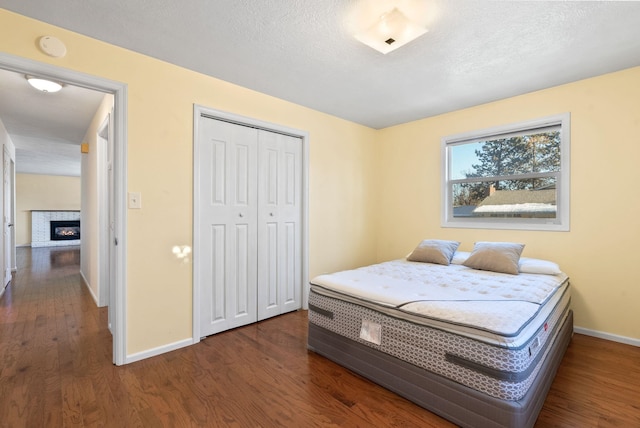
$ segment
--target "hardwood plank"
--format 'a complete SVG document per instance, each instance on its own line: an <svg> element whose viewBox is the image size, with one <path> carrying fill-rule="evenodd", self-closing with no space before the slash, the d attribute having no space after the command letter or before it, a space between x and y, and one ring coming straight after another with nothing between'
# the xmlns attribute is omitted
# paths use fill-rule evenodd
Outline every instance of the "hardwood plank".
<svg viewBox="0 0 640 428"><path fill-rule="evenodd" d="M454 425L312 352L307 351L307 312L298 311L206 338L199 344L122 367L115 367L111 361L111 336L107 326L107 308L97 308L79 275L79 250L75 247L59 249L18 249L18 271L0 302L0 427L69 426L144 427L208 426L213 427L266 427L289 426L322 427L450 427ZM537 421L536 427L640 427L640 348L575 334Z"/></svg>
<svg viewBox="0 0 640 428"><path fill-rule="evenodd" d="M538 420L538 426L570 427L579 426L635 427L640 425L640 369L637 364L640 358L640 348L577 334L575 334L553 384Z"/></svg>

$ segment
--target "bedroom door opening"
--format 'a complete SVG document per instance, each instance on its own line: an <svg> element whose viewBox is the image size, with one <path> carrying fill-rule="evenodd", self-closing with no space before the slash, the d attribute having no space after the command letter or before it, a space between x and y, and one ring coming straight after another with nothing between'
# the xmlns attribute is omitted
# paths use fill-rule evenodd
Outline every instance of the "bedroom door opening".
<svg viewBox="0 0 640 428"><path fill-rule="evenodd" d="M40 76L72 86L76 86L114 95L114 108L112 116L114 130L113 134L114 156L113 170L114 192L113 206L115 222L115 233L117 237L111 243L114 256L110 260L114 274L111 280L109 310L115 315L111 320L113 337L112 348L112 355L113 363L117 365L127 364L126 349L126 276L126 213L124 204L126 191L126 120L127 88L125 84L71 70L0 52L0 68L6 70L24 75L31 75Z"/></svg>
<svg viewBox="0 0 640 428"><path fill-rule="evenodd" d="M241 117L196 106L194 113L194 304L194 343L203 337L308 306L306 289L308 232L307 211L307 171L308 157L306 133L276 126Z"/></svg>

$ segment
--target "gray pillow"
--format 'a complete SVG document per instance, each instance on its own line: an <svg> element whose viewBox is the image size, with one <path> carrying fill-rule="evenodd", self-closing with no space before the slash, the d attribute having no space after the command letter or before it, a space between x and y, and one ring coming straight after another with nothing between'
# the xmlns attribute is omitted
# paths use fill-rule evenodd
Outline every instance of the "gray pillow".
<svg viewBox="0 0 640 428"><path fill-rule="evenodd" d="M476 242L473 250L471 254L462 264L470 268L517 275L519 272L519 260L525 245L520 243L500 242Z"/></svg>
<svg viewBox="0 0 640 428"><path fill-rule="evenodd" d="M460 243L456 241L438 240L433 239L429 240L423 240L412 252L407 258L408 261L424 262L445 265L449 265L452 257Z"/></svg>

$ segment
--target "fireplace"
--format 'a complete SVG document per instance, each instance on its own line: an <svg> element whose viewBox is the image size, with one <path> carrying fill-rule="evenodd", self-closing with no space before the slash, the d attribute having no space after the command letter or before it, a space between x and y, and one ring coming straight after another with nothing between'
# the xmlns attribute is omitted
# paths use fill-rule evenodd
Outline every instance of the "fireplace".
<svg viewBox="0 0 640 428"><path fill-rule="evenodd" d="M80 239L80 220L55 221L51 220L50 223L50 241L76 240Z"/></svg>
<svg viewBox="0 0 640 428"><path fill-rule="evenodd" d="M52 247L76 245L80 245L79 233L79 220L81 220L81 215L80 211L65 210L59 211L32 210L31 213L31 247L35 248L42 247ZM51 230L52 225L51 222L74 222L71 227L78 227L78 229L72 229L71 232L78 232L76 239L69 238L63 239L59 237L54 237L55 241L50 238L55 234L57 224L54 226L53 235ZM67 234L71 231L66 230L63 235Z"/></svg>

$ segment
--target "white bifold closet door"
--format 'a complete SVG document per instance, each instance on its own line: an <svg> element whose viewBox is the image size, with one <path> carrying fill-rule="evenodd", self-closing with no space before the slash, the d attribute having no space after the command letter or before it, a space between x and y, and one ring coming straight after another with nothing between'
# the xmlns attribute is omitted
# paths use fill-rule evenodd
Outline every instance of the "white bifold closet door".
<svg viewBox="0 0 640 428"><path fill-rule="evenodd" d="M301 272L302 255L301 240L301 216L302 148L301 139L295 137L259 130L258 159L259 168L258 179L258 320L299 309L301 305L302 279Z"/></svg>
<svg viewBox="0 0 640 428"><path fill-rule="evenodd" d="M199 231L198 270L200 301L201 336L206 336L300 308L302 287L301 262L302 154L301 139L268 131L204 117L199 118L199 156L196 160L199 173Z"/></svg>

